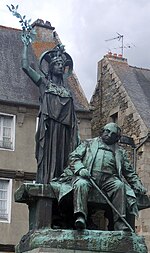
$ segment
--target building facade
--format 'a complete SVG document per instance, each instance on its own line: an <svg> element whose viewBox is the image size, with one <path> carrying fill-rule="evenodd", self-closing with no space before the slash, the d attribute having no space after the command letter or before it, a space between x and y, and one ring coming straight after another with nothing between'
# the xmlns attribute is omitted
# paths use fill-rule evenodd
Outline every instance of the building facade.
<svg viewBox="0 0 150 253"><path fill-rule="evenodd" d="M113 55L110 53L98 62L97 83L94 93L91 100L91 106L93 111L92 120L92 136L98 136L101 128L108 122L116 122L121 127L123 135L132 137L135 143L135 147L126 145L130 155L131 161L148 192L148 196L150 193L150 138L149 132L150 130L150 70L129 66L126 59L125 59L120 55ZM146 242L150 252L150 214L149 209L139 211L139 217L136 222L136 229L138 233L144 235L146 239Z"/></svg>

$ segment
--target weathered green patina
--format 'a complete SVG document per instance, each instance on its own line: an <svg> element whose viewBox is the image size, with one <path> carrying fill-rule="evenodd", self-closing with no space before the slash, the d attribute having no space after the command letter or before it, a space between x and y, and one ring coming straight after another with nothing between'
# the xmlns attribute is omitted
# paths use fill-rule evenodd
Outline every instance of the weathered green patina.
<svg viewBox="0 0 150 253"><path fill-rule="evenodd" d="M56 198L58 199L59 195L62 189L64 192L64 187L68 188L70 192L71 188L70 184L64 183L63 184L63 189L62 186L59 182L52 181L51 184L34 184L28 183L21 185L21 186L15 193L15 201L19 203L25 203L28 205L29 211L29 230L34 230L38 227L47 227L51 228L52 222L51 212L48 208L48 204L47 203L51 200L56 202ZM93 188L90 192L88 198L88 205L92 207L92 209L108 209L108 205L106 201L102 196L97 190ZM150 207L150 200L147 195L143 195L141 198L137 197L137 200L138 210L142 210L142 209ZM43 210L43 214L42 215L39 211L40 207L40 203L42 204L41 209ZM44 207L45 205L42 200L42 202L41 203L41 199L46 200L46 207ZM54 194L53 188L57 189L57 194L56 191ZM38 222L40 222L40 219L43 223L43 224ZM55 209L54 214L54 216L56 211Z"/></svg>
<svg viewBox="0 0 150 253"><path fill-rule="evenodd" d="M40 229L42 230L37 230L29 234L22 238L20 242L16 247L16 253L24 252L27 251L39 248L43 249L44 252L47 251L51 252L52 249L60 250L61 249L72 250L75 252L79 250L86 252L92 252L127 253L147 253L147 248L145 244L143 236L138 236L134 233L129 233L121 231L112 231L114 232L105 231L83 230L85 231L67 230L62 230Z"/></svg>
<svg viewBox="0 0 150 253"><path fill-rule="evenodd" d="M59 179L54 179L48 184L25 184L20 187L15 194L15 201L23 203L27 203L29 207L29 232L23 236L15 251L19 253L39 248L60 249L72 250L75 252L78 250L90 252L131 253L147 253L147 248L143 237L138 236L134 233L126 231L130 228L124 221L125 218L134 230L134 225L131 219L127 219L127 213L131 215L131 213L135 215L138 211L138 199L145 199L140 207L145 208L150 206L149 198L145 194L146 191L137 175L127 159L125 151L116 144L120 136L120 128L115 124L111 123L104 127L104 131L101 138L100 137L84 141L70 154L69 164ZM74 211L75 225L76 230L67 230L57 229L59 224L60 228L62 223L53 224L53 216L51 206L51 201L55 202L57 197L58 203L63 204L63 200L71 191L73 195L73 207ZM85 229L88 222L88 203L92 204L94 208L101 208L104 204L107 208L108 203L107 198L111 201L113 217L111 217L112 221L112 230L121 230L119 231L109 231L91 230ZM107 196L103 198L99 191L96 190L91 183L91 177ZM71 199L69 199L69 203L66 210L71 208ZM65 221L69 224L69 215ZM58 214L57 209L55 209L54 214ZM115 208L120 214L116 213ZM128 183L124 181L124 177Z"/></svg>
<svg viewBox="0 0 150 253"><path fill-rule="evenodd" d="M104 127L102 136L89 140L87 140L82 143L70 154L69 165L60 178L56 182L56 186L52 181L53 188L59 201L62 201L65 196L70 192L73 191L74 213L76 219L75 224L78 229L84 229L86 226L87 214L88 216L87 202L89 193L93 187L90 178L93 178L97 185L104 193L111 202L114 208L112 208L113 216L113 224L114 230L127 230L128 228L123 220L125 218L134 230L133 217L138 214L137 200L137 196L145 196L146 190L142 184L138 176L129 162L125 150L120 147L117 143L121 135L121 129L114 123L109 123ZM59 185L60 182L61 188Z"/></svg>
<svg viewBox="0 0 150 253"><path fill-rule="evenodd" d="M28 42L23 39L24 44L22 64L22 67L24 71L39 88L40 96L40 103L39 118L38 129L36 135L36 148L37 170L37 175L36 182L40 183L47 184L55 177L59 177L67 165L69 153L74 150L78 143L78 137L77 124L73 100L71 93L65 86L64 79L64 74L66 67L70 73L71 69L72 71L73 63L71 57L64 51L64 47L62 45L58 45L52 50L43 53L40 59L40 70L44 73L40 74L37 72L29 65L28 58ZM47 67L45 71L45 63Z"/></svg>

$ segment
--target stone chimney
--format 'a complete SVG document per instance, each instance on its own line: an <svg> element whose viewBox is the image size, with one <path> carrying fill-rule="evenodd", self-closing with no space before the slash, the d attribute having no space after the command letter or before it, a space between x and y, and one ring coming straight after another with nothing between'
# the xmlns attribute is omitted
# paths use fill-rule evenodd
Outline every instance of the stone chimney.
<svg viewBox="0 0 150 253"><path fill-rule="evenodd" d="M107 54L103 57L106 57L110 59L111 60L115 60L121 62L127 62L127 59L125 58L123 58L122 54L113 53L109 51L108 54Z"/></svg>
<svg viewBox="0 0 150 253"><path fill-rule="evenodd" d="M52 24L48 21L47 20L44 24L44 21L41 19L37 19L32 25L33 28L38 26L41 27L42 27L52 30L56 29L50 25Z"/></svg>
<svg viewBox="0 0 150 253"><path fill-rule="evenodd" d="M59 39L56 32L54 27L52 27L50 22L48 21L45 22L41 19L37 19L32 25L33 28L35 29L36 33L35 39L33 43L32 42L32 47L37 58L39 58L43 52L53 49L59 42Z"/></svg>
<svg viewBox="0 0 150 253"><path fill-rule="evenodd" d="M55 27L52 27L50 22L48 21L45 22L41 19L37 19L32 25L32 26L35 30L37 34L36 37L36 41L40 41L47 42L54 41L55 34L54 29L55 31Z"/></svg>

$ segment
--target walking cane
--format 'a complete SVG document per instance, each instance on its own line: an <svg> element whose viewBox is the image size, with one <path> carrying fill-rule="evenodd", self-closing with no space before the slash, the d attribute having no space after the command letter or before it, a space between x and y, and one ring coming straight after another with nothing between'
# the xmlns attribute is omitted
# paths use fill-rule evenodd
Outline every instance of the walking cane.
<svg viewBox="0 0 150 253"><path fill-rule="evenodd" d="M91 178L89 178L89 180L92 184L98 191L103 197L109 205L118 215L126 225L131 231L131 232L135 232L134 231L130 225L126 220L127 219L123 218L116 208L114 206L103 192L97 185L93 179Z"/></svg>

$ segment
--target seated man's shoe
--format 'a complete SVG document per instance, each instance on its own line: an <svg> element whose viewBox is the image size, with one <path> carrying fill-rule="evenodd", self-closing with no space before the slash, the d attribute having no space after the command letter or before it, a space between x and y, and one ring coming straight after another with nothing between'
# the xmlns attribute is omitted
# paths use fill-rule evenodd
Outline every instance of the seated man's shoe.
<svg viewBox="0 0 150 253"><path fill-rule="evenodd" d="M77 230L81 230L86 228L86 223L84 217L80 216L76 219L75 224L75 226Z"/></svg>

